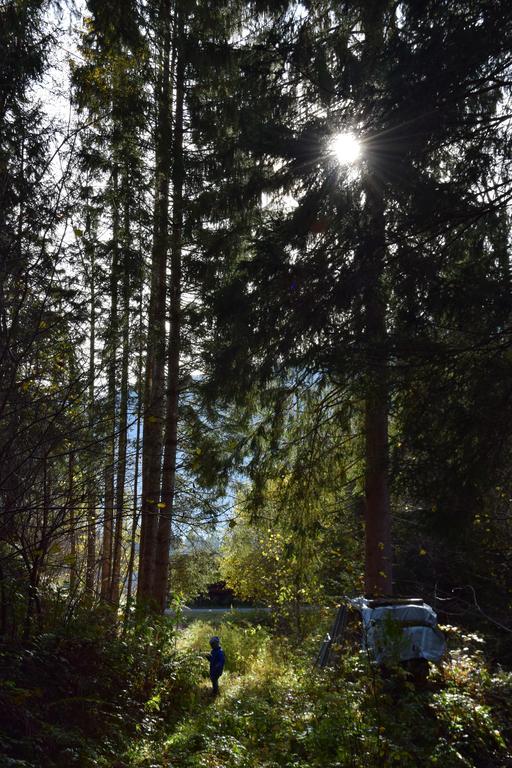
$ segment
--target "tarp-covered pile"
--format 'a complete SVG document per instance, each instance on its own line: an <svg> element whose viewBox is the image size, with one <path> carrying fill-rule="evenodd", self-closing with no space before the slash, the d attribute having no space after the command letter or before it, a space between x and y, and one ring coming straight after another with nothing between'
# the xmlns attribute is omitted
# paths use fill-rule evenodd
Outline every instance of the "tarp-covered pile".
<svg viewBox="0 0 512 768"><path fill-rule="evenodd" d="M348 602L361 613L363 628L363 645L378 663L384 663L390 661L407 661L415 659L423 659L434 662L439 661L445 652L446 648L444 637L437 628L437 615L428 604L417 601L383 604L360 597Z"/></svg>

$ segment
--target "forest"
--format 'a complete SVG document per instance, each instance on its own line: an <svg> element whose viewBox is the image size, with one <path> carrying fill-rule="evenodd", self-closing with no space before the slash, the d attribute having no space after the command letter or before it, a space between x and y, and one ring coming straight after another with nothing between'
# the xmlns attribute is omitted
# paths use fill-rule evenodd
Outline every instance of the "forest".
<svg viewBox="0 0 512 768"><path fill-rule="evenodd" d="M0 0L0 768L511 768L512 760L512 5L505 0Z"/></svg>

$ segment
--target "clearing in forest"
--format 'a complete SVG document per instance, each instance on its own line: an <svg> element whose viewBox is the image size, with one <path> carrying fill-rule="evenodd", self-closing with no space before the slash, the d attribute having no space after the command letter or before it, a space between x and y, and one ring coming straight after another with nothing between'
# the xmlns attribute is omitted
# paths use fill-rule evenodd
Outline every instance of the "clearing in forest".
<svg viewBox="0 0 512 768"><path fill-rule="evenodd" d="M286 638L274 636L261 626L238 626L228 623L218 626L196 621L185 630L178 643L182 650L196 655L208 650L209 635L220 634L228 662L219 698L212 698L204 660L204 676L186 714L156 737L137 741L130 753L130 766L180 768L345 768L440 766L447 768L507 766L511 757L505 741L510 737L512 675L501 672L492 675L485 667L475 636L458 637L465 645L465 650L453 648L445 663L432 671L427 687L419 691L403 677L385 681L369 666L365 655L352 648L340 657L338 668L319 672L312 665L317 638L295 645ZM451 632L452 647L458 633Z"/></svg>

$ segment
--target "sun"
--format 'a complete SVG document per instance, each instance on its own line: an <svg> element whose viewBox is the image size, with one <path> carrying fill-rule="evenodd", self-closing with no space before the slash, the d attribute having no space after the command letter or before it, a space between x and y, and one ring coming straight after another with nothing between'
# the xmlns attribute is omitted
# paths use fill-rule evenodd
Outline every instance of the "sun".
<svg viewBox="0 0 512 768"><path fill-rule="evenodd" d="M339 163L345 165L351 164L355 162L361 157L362 151L361 143L352 132L342 132L334 135L329 143L329 149Z"/></svg>

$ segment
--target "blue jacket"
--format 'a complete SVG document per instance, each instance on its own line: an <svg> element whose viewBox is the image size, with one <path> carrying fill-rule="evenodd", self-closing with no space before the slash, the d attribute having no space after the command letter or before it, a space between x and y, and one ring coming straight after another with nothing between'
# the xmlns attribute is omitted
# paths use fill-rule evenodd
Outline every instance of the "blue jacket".
<svg viewBox="0 0 512 768"><path fill-rule="evenodd" d="M217 678L221 676L223 671L225 661L225 657L224 652L221 647L216 647L218 648L213 648L211 654L209 654L210 668L210 678Z"/></svg>

